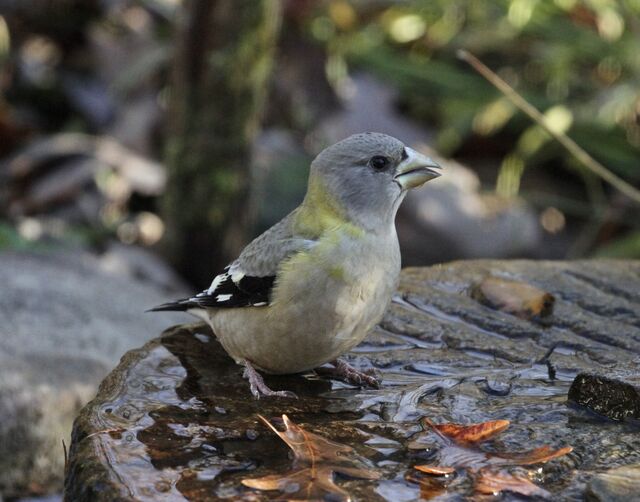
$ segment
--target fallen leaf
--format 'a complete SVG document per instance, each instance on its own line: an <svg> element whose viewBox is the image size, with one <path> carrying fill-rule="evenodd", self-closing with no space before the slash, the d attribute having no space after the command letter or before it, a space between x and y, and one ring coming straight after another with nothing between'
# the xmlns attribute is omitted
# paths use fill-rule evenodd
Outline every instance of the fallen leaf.
<svg viewBox="0 0 640 502"><path fill-rule="evenodd" d="M497 487L501 480L505 486L502 490L525 494L517 489L527 490L519 477L509 478L510 474L498 472L487 468L502 466L520 466L544 463L556 458L567 454L572 451L572 447L566 447L555 450L548 446L539 447L529 451L521 452L489 452L482 449L479 444L495 436L506 429L509 425L509 421L503 420L491 421L477 424L465 425L448 423L444 424L436 424L425 418L424 423L439 437L444 444L437 452L437 463L430 465L416 465L415 469L434 476L441 476L449 474L457 470L468 470L471 474L479 473L480 487L489 490L493 483ZM477 490L483 493L495 493L492 491L487 491ZM532 486L537 487L527 479Z"/></svg>
<svg viewBox="0 0 640 502"><path fill-rule="evenodd" d="M571 447L566 447L556 450L554 450L548 446L543 446L530 451L518 453L502 453L500 454L502 458L509 461L513 465L529 465L541 463L545 463L551 460L567 454L571 452L573 448Z"/></svg>
<svg viewBox="0 0 640 502"><path fill-rule="evenodd" d="M444 476L455 472L455 468L451 467L431 466L423 465L416 465L415 469L428 474Z"/></svg>
<svg viewBox="0 0 640 502"><path fill-rule="evenodd" d="M490 307L510 314L523 319L529 319L549 316L553 310L555 299L553 295L530 284L524 282L508 280L495 277L487 277L473 291L472 296L480 302Z"/></svg>
<svg viewBox="0 0 640 502"><path fill-rule="evenodd" d="M334 472L356 478L371 479L378 479L380 474L366 466L352 448L326 439L321 436L306 431L292 422L287 416L283 415L285 430L280 432L267 420L260 415L260 419L280 437L292 450L294 457L292 468L288 473L268 475L260 478L244 479L242 485L261 490L278 490L285 493L286 500L323 500L330 496L332 500L350 500L349 494L334 483Z"/></svg>
<svg viewBox="0 0 640 502"><path fill-rule="evenodd" d="M473 443L488 440L506 429L511 423L507 420L498 420L485 422L477 424L465 425L451 423L439 424L435 424L425 418L425 423L435 430L447 437L459 443Z"/></svg>
<svg viewBox="0 0 640 502"><path fill-rule="evenodd" d="M418 484L420 487L420 500L429 500L445 493L447 488L447 481L442 478L437 478L430 476L424 476L416 475L412 472L408 472L405 476L405 480Z"/></svg>
<svg viewBox="0 0 640 502"><path fill-rule="evenodd" d="M474 486L475 491L482 494L497 495L504 491L515 493L527 496L539 496L547 498L552 494L530 481L526 476L513 474L503 471L495 471L488 469L482 469L476 478Z"/></svg>

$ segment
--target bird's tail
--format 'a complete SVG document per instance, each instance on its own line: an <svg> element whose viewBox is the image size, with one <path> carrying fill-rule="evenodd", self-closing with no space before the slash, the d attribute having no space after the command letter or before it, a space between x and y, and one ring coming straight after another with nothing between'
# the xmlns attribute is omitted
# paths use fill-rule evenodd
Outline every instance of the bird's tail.
<svg viewBox="0 0 640 502"><path fill-rule="evenodd" d="M171 311L184 311L188 310L197 306L191 297L186 299L183 299L172 302L170 302L159 305L147 310L146 312Z"/></svg>

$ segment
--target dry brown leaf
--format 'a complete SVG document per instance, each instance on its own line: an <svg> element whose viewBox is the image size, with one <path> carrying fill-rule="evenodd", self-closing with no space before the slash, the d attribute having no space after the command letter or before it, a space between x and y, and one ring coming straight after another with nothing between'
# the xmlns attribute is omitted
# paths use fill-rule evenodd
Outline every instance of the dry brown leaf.
<svg viewBox="0 0 640 502"><path fill-rule="evenodd" d="M245 486L261 490L278 490L285 493L287 500L323 500L329 496L334 500L350 500L349 494L334 483L334 472L352 477L368 479L377 479L381 476L375 471L369 468L358 457L352 448L326 439L321 436L306 431L292 422L287 416L283 415L285 430L280 432L267 420L260 415L261 420L279 436L293 451L294 459L291 471L287 473L270 475L259 478L246 479L242 481Z"/></svg>
<svg viewBox="0 0 640 502"><path fill-rule="evenodd" d="M473 292L473 298L490 307L524 319L529 319L548 316L552 313L555 300L553 295L534 286L524 282L508 280L495 277L488 277L481 282Z"/></svg>
<svg viewBox="0 0 640 502"><path fill-rule="evenodd" d="M485 422L476 424L464 425L451 423L439 424L435 424L426 419L423 421L431 428L436 430L445 436L459 443L473 443L487 440L495 436L506 429L511 423L507 420L498 420Z"/></svg>
<svg viewBox="0 0 640 502"><path fill-rule="evenodd" d="M566 447L556 450L554 450L548 446L543 446L530 451L518 453L501 453L500 456L504 459L509 461L513 465L529 465L541 463L545 463L551 460L567 454L571 452L573 448L571 447Z"/></svg>
<svg viewBox="0 0 640 502"><path fill-rule="evenodd" d="M509 426L509 422L505 420L499 420L470 425L450 424L436 424L425 418L424 423L430 427L441 439L444 445L437 453L438 464L434 465L419 465L414 468L425 473L437 476L447 475L459 469L465 469L472 473L479 472L481 481L485 471L489 473L485 475L486 479L479 486L484 487L490 487L492 482L497 486L501 479L506 484L503 490L526 494L516 488L527 489L522 483L518 484L519 478L507 478L508 474L498 473L487 469L487 467L525 465L544 463L556 458L567 454L572 451L572 447L566 447L556 450L548 446L543 446L530 451L513 453L505 452L487 452L481 449L479 443L488 440L504 430ZM533 483L529 482L533 487L538 488ZM494 493L479 490L482 493Z"/></svg>
<svg viewBox="0 0 640 502"><path fill-rule="evenodd" d="M429 476L424 476L416 475L412 472L409 472L404 476L407 481L419 484L420 488L420 500L430 500L445 493L447 488L447 481L443 481L443 478L437 478Z"/></svg>
<svg viewBox="0 0 640 502"><path fill-rule="evenodd" d="M451 467L434 466L422 465L418 465L414 468L420 471L429 474L442 476L450 474L455 472L455 468Z"/></svg>
<svg viewBox="0 0 640 502"><path fill-rule="evenodd" d="M522 475L516 475L503 471L495 471L487 469L482 469L476 478L474 487L476 492L484 494L497 495L504 491L515 493L527 496L533 496L550 497L550 493L536 485L526 477Z"/></svg>

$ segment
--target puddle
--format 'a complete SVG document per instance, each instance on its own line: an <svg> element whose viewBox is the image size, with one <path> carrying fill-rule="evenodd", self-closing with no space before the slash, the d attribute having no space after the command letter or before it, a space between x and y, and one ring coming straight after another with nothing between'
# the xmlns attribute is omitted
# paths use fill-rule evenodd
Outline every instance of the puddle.
<svg viewBox="0 0 640 502"><path fill-rule="evenodd" d="M537 335L530 340L498 336L487 329L424 307L426 300L419 307L401 301L404 318L397 314L354 352L353 358L376 367L384 383L381 389L362 389L309 374L265 378L271 388L292 390L300 396L300 400L272 399L253 400L239 369L225 353L207 329L193 326L168 330L163 337L124 357L119 367L106 379L97 398L84 409L75 426L67 488L69 500L90 501L99 496L131 500L268 500L278 493L257 492L240 484L246 478L285 472L292 464L286 445L259 421L258 413L272 421L285 414L304 429L349 446L381 473L381 480L369 481L337 476L336 483L358 500L408 501L437 492L442 500L459 500L470 495L471 483L462 476L444 484L409 482L417 462L423 463L437 452L438 443L424 434L420 421L424 416L435 422L477 422L500 419L511 420L512 426L486 447L517 452L544 445L575 447L570 456L533 468L536 482L562 500L583 500L586 483L594 471L640 461L640 435L636 428L608 423L566 404L566 392L578 371L611 369L585 356L589 340L568 330L533 325L523 328L522 320L513 320L518 330L532 329ZM608 347L608 357L617 360L621 367L630 367L640 362L614 344ZM424 316L433 317L434 329L423 340ZM555 374L551 379L548 366L542 362L545 356L554 364ZM435 343L444 328L447 343ZM422 436L420 449L409 446ZM554 333L563 339L546 343ZM517 500L508 494L503 500Z"/></svg>

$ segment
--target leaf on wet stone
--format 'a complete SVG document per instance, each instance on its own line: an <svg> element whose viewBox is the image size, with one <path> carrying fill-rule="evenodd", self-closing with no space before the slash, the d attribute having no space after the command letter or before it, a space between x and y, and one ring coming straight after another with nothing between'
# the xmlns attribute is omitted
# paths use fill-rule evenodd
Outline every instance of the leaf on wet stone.
<svg viewBox="0 0 640 502"><path fill-rule="evenodd" d="M413 472L408 472L405 476L405 480L414 483L419 484L420 490L420 500L430 500L445 493L447 489L447 485L448 481L443 478L438 478L431 476L416 476Z"/></svg>
<svg viewBox="0 0 640 502"><path fill-rule="evenodd" d="M381 477L379 473L367 467L352 448L326 439L321 436L306 431L291 421L287 416L282 416L285 427L284 431L277 430L268 420L260 415L260 419L282 439L293 452L294 458L291 471L283 474L268 475L260 478L243 479L242 485L261 490L278 490L285 493L286 500L323 500L328 496L338 500L350 500L349 494L334 483L334 472L351 477L375 480Z"/></svg>
<svg viewBox="0 0 640 502"><path fill-rule="evenodd" d="M455 471L455 467L438 466L418 465L414 468L424 473L435 475L442 476L454 473Z"/></svg>
<svg viewBox="0 0 640 502"><path fill-rule="evenodd" d="M435 432L445 445L437 451L438 464L432 465L416 465L415 469L428 474L438 476L448 475L459 469L465 469L472 473L480 473L488 467L507 466L520 466L544 463L567 454L572 451L572 447L566 447L555 450L548 446L543 446L529 451L512 453L508 452L488 452L481 449L479 444L490 439L506 429L509 425L509 421L503 420L492 421L476 424L464 425L448 423L442 424L435 424L428 419L424 419L424 423ZM488 486L489 482L484 483Z"/></svg>
<svg viewBox="0 0 640 502"><path fill-rule="evenodd" d="M500 457L512 465L518 465L522 466L527 465L531 465L541 463L545 463L551 460L565 455L571 452L574 448L570 447L565 447L555 450L548 446L543 446L530 451L518 453L499 453Z"/></svg>
<svg viewBox="0 0 640 502"><path fill-rule="evenodd" d="M474 488L477 493L492 495L498 495L505 491L527 496L537 496L546 498L550 497L550 493L542 488L533 483L530 479L523 475L517 474L512 474L505 471L497 471L489 469L481 469L475 479Z"/></svg>
<svg viewBox="0 0 640 502"><path fill-rule="evenodd" d="M494 309L499 310L523 319L529 319L546 317L552 314L555 301L555 297L549 293L525 282L509 280L495 277L487 277L474 289L472 296L478 301Z"/></svg>
<svg viewBox="0 0 640 502"><path fill-rule="evenodd" d="M425 424L448 438L460 443L473 443L487 440L495 436L506 429L511 423L507 420L498 420L485 422L477 424L465 425L450 423L440 424L436 424L425 418L424 420Z"/></svg>

